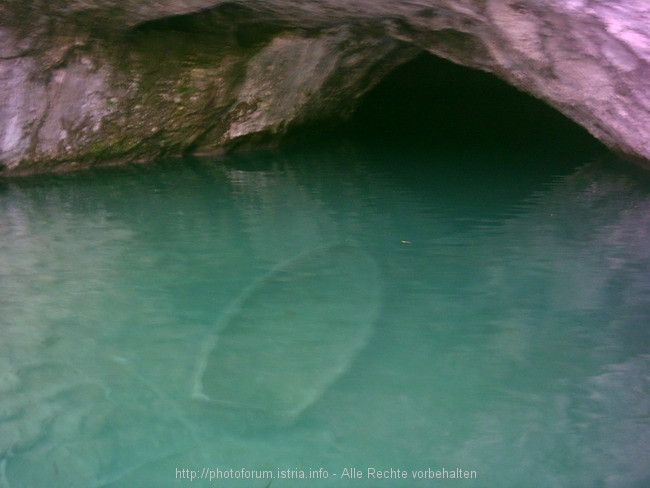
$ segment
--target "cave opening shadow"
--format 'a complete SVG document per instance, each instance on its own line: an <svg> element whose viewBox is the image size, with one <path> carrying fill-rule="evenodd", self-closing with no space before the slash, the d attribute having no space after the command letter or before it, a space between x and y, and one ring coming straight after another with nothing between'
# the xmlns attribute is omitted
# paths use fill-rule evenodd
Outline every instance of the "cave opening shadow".
<svg viewBox="0 0 650 488"><path fill-rule="evenodd" d="M575 156L581 159L607 150L584 129L545 103L516 89L491 74L458 65L428 53L423 53L394 70L364 96L350 121L348 131L356 139L377 147L414 147L448 153L534 156L534 158L555 156L564 159Z"/></svg>

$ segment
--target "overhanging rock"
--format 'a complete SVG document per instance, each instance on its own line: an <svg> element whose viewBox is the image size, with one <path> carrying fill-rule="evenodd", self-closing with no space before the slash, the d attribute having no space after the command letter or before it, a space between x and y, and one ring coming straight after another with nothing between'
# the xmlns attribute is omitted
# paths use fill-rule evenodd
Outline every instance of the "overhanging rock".
<svg viewBox="0 0 650 488"><path fill-rule="evenodd" d="M543 100L585 128L611 148L650 168L650 9L644 0L615 3L604 0L475 0L376 0L303 2L291 0L247 0L228 2L211 0L159 1L66 0L28 3L11 0L0 5L0 81L4 90L0 103L0 161L6 174L103 164L191 153L213 153L238 143L278 137L291 128L324 120L343 120L351 114L362 96L390 71L424 50L464 65L491 72L520 89Z"/></svg>

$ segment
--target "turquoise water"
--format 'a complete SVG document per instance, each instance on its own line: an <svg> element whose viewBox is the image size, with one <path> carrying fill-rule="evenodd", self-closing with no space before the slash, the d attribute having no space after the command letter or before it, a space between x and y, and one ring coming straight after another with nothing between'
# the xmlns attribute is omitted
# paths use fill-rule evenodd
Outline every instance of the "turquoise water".
<svg viewBox="0 0 650 488"><path fill-rule="evenodd" d="M650 187L644 178L580 154L556 155L443 154L432 151L365 147L334 140L331 144L210 159L187 159L126 168L6 181L0 187L0 478L1 488L235 486L258 487L635 487L650 485Z"/></svg>

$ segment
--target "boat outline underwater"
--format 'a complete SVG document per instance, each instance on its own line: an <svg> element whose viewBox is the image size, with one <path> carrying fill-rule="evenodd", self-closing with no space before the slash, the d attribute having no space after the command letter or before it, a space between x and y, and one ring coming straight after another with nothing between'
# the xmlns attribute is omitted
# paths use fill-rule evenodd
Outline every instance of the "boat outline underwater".
<svg viewBox="0 0 650 488"><path fill-rule="evenodd" d="M317 401L328 388L349 369L357 355L369 342L381 302L381 280L377 264L359 245L348 243L334 243L304 252L273 267L269 272L253 281L225 311L217 323L215 332L208 338L200 356L192 388L192 398L218 407L259 413L275 419L292 420Z"/></svg>

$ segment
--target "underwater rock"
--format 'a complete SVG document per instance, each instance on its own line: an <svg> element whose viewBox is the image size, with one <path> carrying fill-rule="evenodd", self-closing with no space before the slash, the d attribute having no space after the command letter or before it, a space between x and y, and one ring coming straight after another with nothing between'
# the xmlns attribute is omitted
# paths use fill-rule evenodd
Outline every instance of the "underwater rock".
<svg viewBox="0 0 650 488"><path fill-rule="evenodd" d="M484 1L433 0L397 1L379 0L303 2L288 0L194 0L153 2L146 0L66 0L55 2L22 2L10 0L0 5L0 78L4 95L0 100L0 162L5 174L45 171L193 153L214 153L238 145L273 141L295 128L318 122L343 120L352 114L360 99L391 70L424 50L467 66L491 72L514 86L541 99L581 125L608 146L650 168L650 85L647 81L650 57L650 4L641 0L615 4L604 0Z"/></svg>

